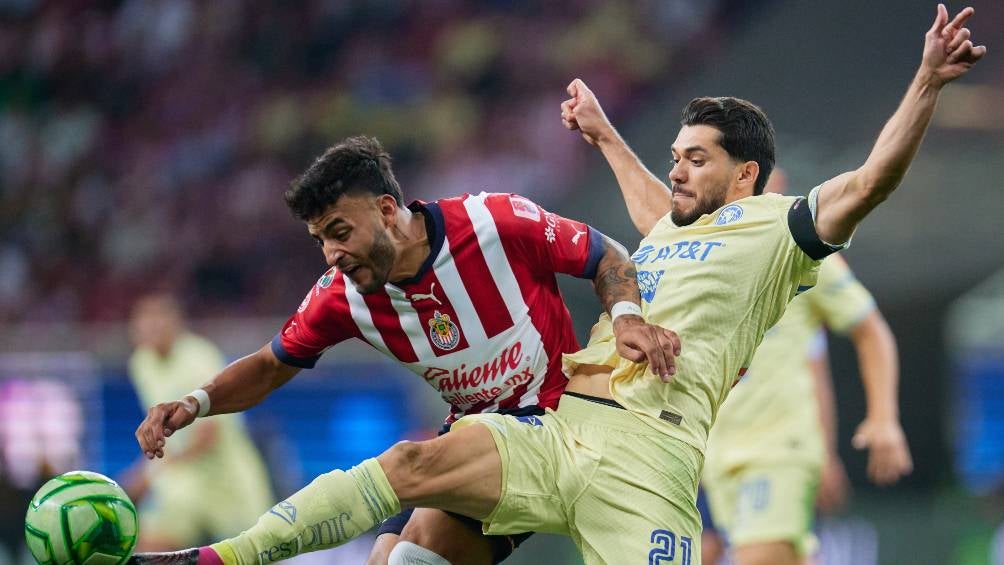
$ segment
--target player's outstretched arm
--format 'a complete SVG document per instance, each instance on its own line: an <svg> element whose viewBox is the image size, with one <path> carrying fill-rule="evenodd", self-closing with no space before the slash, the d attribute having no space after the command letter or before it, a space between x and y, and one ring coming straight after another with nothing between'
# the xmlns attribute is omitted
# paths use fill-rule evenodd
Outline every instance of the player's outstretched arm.
<svg viewBox="0 0 1004 565"><path fill-rule="evenodd" d="M895 338L879 310L874 310L850 330L850 337L857 352L862 382L865 390L867 408L865 420L859 425L851 442L856 449L869 449L868 476L874 482L881 485L894 483L901 477L911 472L913 466L909 448L900 423L898 407L898 388L899 376L898 353Z"/></svg>
<svg viewBox="0 0 1004 565"><path fill-rule="evenodd" d="M848 241L859 222L873 209L888 197L899 184L905 174L919 147L936 107L940 91L945 85L966 73L987 51L986 46L974 46L965 23L974 12L973 8L965 8L950 23L945 5L939 3L935 22L925 36L925 45L921 64L898 108L882 130L866 162L858 169L841 175L824 183L820 189L816 222L817 232L823 241L838 244Z"/></svg>
<svg viewBox="0 0 1004 565"><path fill-rule="evenodd" d="M636 362L648 362L652 373L660 377L664 382L668 382L675 373L675 357L680 354L681 346L679 338L675 332L646 322L641 315L640 300L636 269L625 249L617 242L604 235L604 256L600 259L593 282L596 292L602 304L613 320L613 329L619 354L626 359Z"/></svg>
<svg viewBox="0 0 1004 565"><path fill-rule="evenodd" d="M630 216L636 227L642 235L647 235L658 221L672 210L672 196L668 187L649 171L634 153L609 121L594 94L581 79L574 79L566 89L571 98L561 104L562 123L570 130L579 130L586 141L592 145L599 148L612 168L625 200Z"/></svg>
<svg viewBox="0 0 1004 565"><path fill-rule="evenodd" d="M211 381L202 387L209 399L209 409L205 415L229 413L246 410L264 400L271 392L291 379L300 369L281 363L272 351L270 344L266 344L263 348L228 365ZM150 459L163 457L166 440L175 431L191 424L199 416L200 400L189 394L179 400L155 405L149 409L146 417L137 429L135 435L145 456Z"/></svg>

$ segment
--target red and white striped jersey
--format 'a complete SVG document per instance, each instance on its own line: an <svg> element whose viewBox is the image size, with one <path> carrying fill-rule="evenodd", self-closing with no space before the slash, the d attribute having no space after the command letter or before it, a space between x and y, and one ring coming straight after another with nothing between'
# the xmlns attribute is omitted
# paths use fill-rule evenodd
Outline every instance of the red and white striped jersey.
<svg viewBox="0 0 1004 565"><path fill-rule="evenodd" d="M569 313L558 289L555 272L593 279L604 248L602 235L590 226L552 214L529 200L518 195L481 193L409 205L412 211L426 214L431 253L415 277L386 284L381 291L362 295L338 268L329 269L317 282L271 344L274 354L287 365L312 368L324 350L348 338L358 338L400 362L433 386L452 407L447 424L466 414L556 405L568 379L561 372L561 354L579 350Z"/></svg>

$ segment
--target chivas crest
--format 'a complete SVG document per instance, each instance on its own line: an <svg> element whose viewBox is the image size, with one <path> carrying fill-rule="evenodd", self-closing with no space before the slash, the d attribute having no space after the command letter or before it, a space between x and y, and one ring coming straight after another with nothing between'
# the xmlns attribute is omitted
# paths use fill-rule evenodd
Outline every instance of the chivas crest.
<svg viewBox="0 0 1004 565"><path fill-rule="evenodd" d="M452 350L457 346L460 340L460 331L457 325L451 321L450 315L442 313L436 310L432 319L428 320L430 338L434 345L439 348L445 350Z"/></svg>

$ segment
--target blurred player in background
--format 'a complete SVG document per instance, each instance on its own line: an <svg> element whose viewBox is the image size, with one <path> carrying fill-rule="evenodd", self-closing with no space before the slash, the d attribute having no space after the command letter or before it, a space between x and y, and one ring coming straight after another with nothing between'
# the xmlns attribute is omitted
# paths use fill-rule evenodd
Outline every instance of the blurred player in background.
<svg viewBox="0 0 1004 565"><path fill-rule="evenodd" d="M311 368L326 349L346 339L359 338L414 371L438 391L451 408L442 432L463 415L489 411L533 418L556 406L568 379L561 373L561 355L579 349L570 317L557 286L556 272L592 280L603 306L614 317L619 351L628 358L650 361L653 371L668 380L673 370L664 350L673 348L672 334L644 323L633 265L624 248L585 224L557 216L521 196L505 194L468 195L406 206L388 155L376 139L355 136L332 146L309 167L286 194L288 208L309 227L330 268L317 282L271 344L227 367L193 396L153 407L137 434L143 443L153 424L159 431L194 422L197 412L225 413L252 407L304 368ZM506 558L527 535L484 537L479 521L429 508L394 516L383 524L370 563L384 563L400 537L395 559L418 558L432 565L449 562L492 563ZM296 522L296 508L282 503L271 512L277 519ZM187 390L180 390L163 399L183 398ZM163 454L162 442L146 455Z"/></svg>
<svg viewBox="0 0 1004 565"><path fill-rule="evenodd" d="M812 554L817 544L812 531L816 493L826 511L842 501L846 487L846 476L836 448L836 417L826 353L824 328L849 336L857 351L868 410L852 441L857 449L869 448L869 477L879 485L890 484L912 469L910 453L897 415L898 363L895 339L869 293L837 254L823 260L815 287L792 300L784 316L765 334L748 369L722 405L709 437L702 479L715 529L705 520L702 548L705 562L714 565L722 547L715 528L721 529L731 548L733 562L738 565L793 564ZM773 174L764 191L783 194L787 185L783 171L779 170Z"/></svg>
<svg viewBox="0 0 1004 565"><path fill-rule="evenodd" d="M973 12L968 7L951 22L943 4L926 38L923 60L901 104L882 130L864 165L823 183L804 198L761 194L774 162L773 128L759 107L735 98L697 98L688 105L673 150L672 191L648 171L610 124L592 93L578 79L568 86L572 99L562 104L562 121L604 152L628 201L640 200L647 236L634 256L648 320L678 329L688 346L680 350L675 377L668 382L650 374L650 366L621 358L609 318L600 319L585 350L563 357L570 380L558 408L538 417L483 413L464 416L447 434L426 442L402 442L348 470L327 472L277 506L241 535L204 548L133 556L133 563L268 563L347 542L407 507L443 508L482 520L486 532L496 534L535 531L569 534L588 563L652 563L699 560L701 527L695 501L707 433L735 380L745 370L766 330L779 320L792 297L814 284L820 260L846 246L857 225L899 185L921 142L943 87L966 72L987 50L974 46L962 25ZM147 456L163 454L165 436L192 421L192 406L217 389L212 384L183 407L166 406L151 412L136 434ZM241 408L230 404L212 408L220 412ZM361 274L356 285L368 283L370 273ZM408 557L402 563L423 563L422 557Z"/></svg>
<svg viewBox="0 0 1004 565"><path fill-rule="evenodd" d="M176 435L176 448L164 460L151 463L141 458L127 475L124 486L140 507L140 550L151 551L191 544L239 533L241 525L253 520L270 506L274 499L265 466L239 415L201 421ZM143 296L134 304L130 329L136 348L129 362L129 374L144 409L174 399L207 381L225 365L224 355L209 341L188 331L178 301L168 293Z"/></svg>

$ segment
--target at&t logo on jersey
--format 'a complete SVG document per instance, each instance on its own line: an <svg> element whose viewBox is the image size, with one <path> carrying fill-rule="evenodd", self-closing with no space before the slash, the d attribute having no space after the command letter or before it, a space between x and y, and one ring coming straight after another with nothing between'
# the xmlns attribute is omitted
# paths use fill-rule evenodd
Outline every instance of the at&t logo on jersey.
<svg viewBox="0 0 1004 565"><path fill-rule="evenodd" d="M743 210L741 206L737 204L731 204L723 208L715 222L716 225L725 225L739 220L743 215Z"/></svg>
<svg viewBox="0 0 1004 565"><path fill-rule="evenodd" d="M443 314L436 310L432 319L428 320L430 338L434 345L439 348L445 350L452 350L457 346L460 340L460 331L456 324L452 322L449 314Z"/></svg>
<svg viewBox="0 0 1004 565"><path fill-rule="evenodd" d="M631 257L632 261L638 264L652 263L663 260L672 259L682 259L702 262L708 259L714 249L724 246L724 242L716 241L681 241L658 248L649 244L638 249Z"/></svg>

